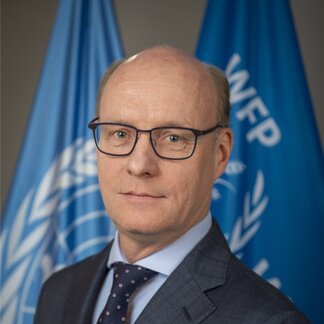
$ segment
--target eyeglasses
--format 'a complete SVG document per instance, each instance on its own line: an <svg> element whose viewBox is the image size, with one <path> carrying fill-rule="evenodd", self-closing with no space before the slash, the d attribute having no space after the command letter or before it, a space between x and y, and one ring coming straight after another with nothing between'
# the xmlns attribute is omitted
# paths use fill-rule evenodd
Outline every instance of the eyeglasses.
<svg viewBox="0 0 324 324"><path fill-rule="evenodd" d="M147 130L138 129L132 126L124 124L108 122L97 122L100 118L95 118L87 125L93 132L94 140L99 151L105 154L113 156L126 156L132 153L137 143L139 137L139 133L150 133L150 141L154 151L158 156L165 159L176 160L189 159L193 154L196 147L198 137L209 134L219 128L225 128L228 126L222 125L217 125L204 131L196 129L183 127L159 127Z"/></svg>

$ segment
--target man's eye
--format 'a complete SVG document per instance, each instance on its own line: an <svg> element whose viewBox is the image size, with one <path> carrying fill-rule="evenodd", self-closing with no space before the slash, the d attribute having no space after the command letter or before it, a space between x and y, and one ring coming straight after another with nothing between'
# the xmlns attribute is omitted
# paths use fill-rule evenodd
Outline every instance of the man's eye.
<svg viewBox="0 0 324 324"><path fill-rule="evenodd" d="M115 137L121 139L125 138L127 137L127 133L124 131L116 131L114 134Z"/></svg>
<svg viewBox="0 0 324 324"><path fill-rule="evenodd" d="M173 135L169 135L168 138L170 142L175 143L179 142L181 139L178 135L172 134Z"/></svg>

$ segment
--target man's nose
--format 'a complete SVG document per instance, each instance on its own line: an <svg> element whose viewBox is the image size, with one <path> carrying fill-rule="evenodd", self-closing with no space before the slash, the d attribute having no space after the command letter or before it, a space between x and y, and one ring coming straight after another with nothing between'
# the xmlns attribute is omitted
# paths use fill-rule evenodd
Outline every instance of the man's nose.
<svg viewBox="0 0 324 324"><path fill-rule="evenodd" d="M147 177L156 175L158 171L158 160L159 158L154 151L150 139L150 135L147 133L139 133L137 142L135 147L133 151L128 158L128 173L135 176L147 176Z"/></svg>

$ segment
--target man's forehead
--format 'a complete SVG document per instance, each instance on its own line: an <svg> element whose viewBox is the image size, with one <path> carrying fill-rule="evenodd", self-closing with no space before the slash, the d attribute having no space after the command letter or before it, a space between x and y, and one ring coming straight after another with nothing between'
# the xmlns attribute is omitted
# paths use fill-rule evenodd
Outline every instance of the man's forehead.
<svg viewBox="0 0 324 324"><path fill-rule="evenodd" d="M120 65L112 75L105 87L104 93L104 97L113 95L117 96L121 95L134 96L145 92L155 96L155 99L170 97L177 101L182 100L186 97L193 104L197 103L198 97L203 96L208 102L213 94L213 87L210 76L204 66L198 61L181 52L171 49L151 49L136 55ZM146 96L146 100L153 99L153 97Z"/></svg>

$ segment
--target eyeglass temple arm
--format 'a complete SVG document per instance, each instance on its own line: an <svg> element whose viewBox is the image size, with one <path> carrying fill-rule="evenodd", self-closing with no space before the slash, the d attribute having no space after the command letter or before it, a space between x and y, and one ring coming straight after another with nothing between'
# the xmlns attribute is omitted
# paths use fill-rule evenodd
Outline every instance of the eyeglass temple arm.
<svg viewBox="0 0 324 324"><path fill-rule="evenodd" d="M200 136L205 135L209 133L210 133L218 128L226 128L229 126L227 125L217 125L213 127L203 131L197 130L194 131L195 135Z"/></svg>

